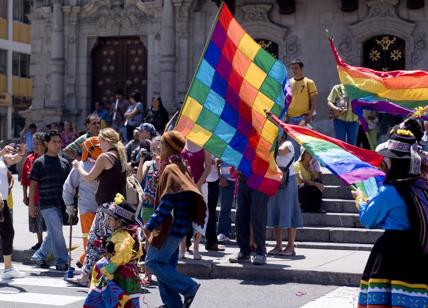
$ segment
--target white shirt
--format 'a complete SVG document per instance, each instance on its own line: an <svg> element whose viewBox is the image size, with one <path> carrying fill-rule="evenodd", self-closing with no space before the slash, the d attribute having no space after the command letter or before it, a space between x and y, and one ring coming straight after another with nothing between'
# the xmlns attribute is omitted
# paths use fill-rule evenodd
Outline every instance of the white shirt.
<svg viewBox="0 0 428 308"><path fill-rule="evenodd" d="M286 141L279 146L279 150L288 149L288 153L287 153L283 155L278 154L276 160L277 163L279 167L285 168L294 158L294 148L291 142L290 141ZM289 175L291 176L296 174L291 162L289 170Z"/></svg>
<svg viewBox="0 0 428 308"><path fill-rule="evenodd" d="M219 178L218 170L215 162L215 158L216 157L212 156L212 162L210 168L210 172L206 179L206 182L214 182L218 180Z"/></svg>
<svg viewBox="0 0 428 308"><path fill-rule="evenodd" d="M9 187L7 175L8 169L3 159L3 157L1 157L0 160L0 193L3 200L7 200L8 194L8 187Z"/></svg>

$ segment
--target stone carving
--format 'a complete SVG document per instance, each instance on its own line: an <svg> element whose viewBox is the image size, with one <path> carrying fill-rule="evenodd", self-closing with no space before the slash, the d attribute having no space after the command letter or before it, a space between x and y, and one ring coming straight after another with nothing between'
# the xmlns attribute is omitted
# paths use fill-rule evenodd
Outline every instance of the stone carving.
<svg viewBox="0 0 428 308"><path fill-rule="evenodd" d="M269 13L271 11L272 5L258 4L254 5L248 5L244 6L241 8L244 15L243 16L243 21L246 22L270 22Z"/></svg>
<svg viewBox="0 0 428 308"><path fill-rule="evenodd" d="M422 53L420 51L416 51L416 50L411 53L411 64L414 66L418 64L423 58Z"/></svg>
<svg viewBox="0 0 428 308"><path fill-rule="evenodd" d="M426 41L426 36L425 32L421 32L419 31L414 34L414 48L420 50L421 50L425 49L426 45L425 39Z"/></svg>
<svg viewBox="0 0 428 308"><path fill-rule="evenodd" d="M398 18L397 14L395 10L395 6L399 3L399 0L371 0L366 2L369 8L369 11L368 18L385 17L387 17Z"/></svg>
<svg viewBox="0 0 428 308"><path fill-rule="evenodd" d="M291 35L287 37L286 41L285 56L284 61L285 59L285 63L289 63L292 59L296 58L300 49L300 44L299 39L297 35Z"/></svg>

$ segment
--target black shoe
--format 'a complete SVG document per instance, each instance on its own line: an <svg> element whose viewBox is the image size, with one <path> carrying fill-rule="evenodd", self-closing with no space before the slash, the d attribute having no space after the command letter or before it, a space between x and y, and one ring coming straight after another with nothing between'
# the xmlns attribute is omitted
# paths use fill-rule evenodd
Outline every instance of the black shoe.
<svg viewBox="0 0 428 308"><path fill-rule="evenodd" d="M237 256L229 258L229 262L232 263L246 263L251 261L250 259L250 255L245 255L240 252Z"/></svg>
<svg viewBox="0 0 428 308"><path fill-rule="evenodd" d="M37 267L44 269L49 269L50 267L50 265L44 260L39 260L41 261L37 261L35 262Z"/></svg>
<svg viewBox="0 0 428 308"><path fill-rule="evenodd" d="M200 288L200 284L197 284L196 288L195 286L195 291L193 295L188 297L184 297L184 299L183 308L189 308L191 305L197 293L199 288Z"/></svg>
<svg viewBox="0 0 428 308"><path fill-rule="evenodd" d="M62 264L60 265L56 265L56 267L55 267L57 271L60 271L64 272L68 270L68 265L66 264Z"/></svg>
<svg viewBox="0 0 428 308"><path fill-rule="evenodd" d="M81 268L83 267L83 264L79 261L76 262L76 267L80 269Z"/></svg>
<svg viewBox="0 0 428 308"><path fill-rule="evenodd" d="M39 249L41 247L42 243L37 243L31 247L31 250L35 250L34 251Z"/></svg>

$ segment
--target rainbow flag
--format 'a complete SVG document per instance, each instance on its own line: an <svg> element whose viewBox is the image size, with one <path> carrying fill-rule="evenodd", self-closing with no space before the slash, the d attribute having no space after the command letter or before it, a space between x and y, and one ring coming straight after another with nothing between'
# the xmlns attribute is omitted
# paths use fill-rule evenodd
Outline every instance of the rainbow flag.
<svg viewBox="0 0 428 308"><path fill-rule="evenodd" d="M382 183L384 175L382 171L376 168L381 164L383 157L376 152L360 148L317 132L305 127L287 124L279 120L275 115L271 118L291 137L302 146L325 167L347 184L351 185L365 181L371 178L376 178L376 183Z"/></svg>
<svg viewBox="0 0 428 308"><path fill-rule="evenodd" d="M345 86L348 96L352 103L353 110L362 120L362 115L361 108L374 110L396 115L407 116L413 113L414 109L428 105L428 72L419 70L401 70L386 72L376 71L368 68L352 66L345 63L338 53L332 38L330 37L330 46L337 63L337 69L341 83ZM383 102L375 106L375 102Z"/></svg>
<svg viewBox="0 0 428 308"><path fill-rule="evenodd" d="M274 160L274 147L278 134L278 127L266 117L265 110L279 116L284 112L287 74L285 65L273 57L251 38L232 15L227 6L222 4L216 17L206 46L185 100L175 129L184 134L189 140L205 149L228 164L236 168L247 177L247 184L251 187L272 196L277 191L282 175Z"/></svg>

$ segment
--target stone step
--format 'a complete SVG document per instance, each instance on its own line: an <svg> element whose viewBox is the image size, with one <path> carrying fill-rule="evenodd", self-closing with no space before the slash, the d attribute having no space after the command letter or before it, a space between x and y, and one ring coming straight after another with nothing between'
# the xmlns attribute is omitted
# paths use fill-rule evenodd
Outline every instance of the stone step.
<svg viewBox="0 0 428 308"><path fill-rule="evenodd" d="M345 186L345 184L336 176L330 173L322 173L321 175L321 179L325 186L326 185L343 186Z"/></svg>
<svg viewBox="0 0 428 308"><path fill-rule="evenodd" d="M323 242L295 242L297 248L319 249L343 250L364 251L369 251L373 248L373 244L348 243L343 243ZM271 243L275 243L272 240ZM271 245L274 246L274 244Z"/></svg>
<svg viewBox="0 0 428 308"><path fill-rule="evenodd" d="M335 227L358 228L363 228L360 222L359 215L355 213L302 213L304 226L311 227L309 226Z"/></svg>
<svg viewBox="0 0 428 308"><path fill-rule="evenodd" d="M351 228L355 227L362 228L359 218L359 214L355 213L331 212L325 213L302 213L303 223L304 221L304 226L315 226L338 227L344 227ZM234 222L236 219L236 209L231 209L231 220ZM219 217L220 212L220 208L217 206L217 217ZM322 208L326 208L324 204Z"/></svg>
<svg viewBox="0 0 428 308"><path fill-rule="evenodd" d="M304 227L297 230L296 241L309 242L320 242L343 243L370 244L374 244L383 232L383 230L376 230L361 228L349 228L327 227ZM267 232L267 239L273 239L273 231L269 229ZM285 229L283 233L283 238L286 239L287 235Z"/></svg>
<svg viewBox="0 0 428 308"><path fill-rule="evenodd" d="M334 199L324 198L322 208L326 210L327 212L342 213L358 213L358 209L355 207L355 203L354 200L338 199Z"/></svg>
<svg viewBox="0 0 428 308"><path fill-rule="evenodd" d="M332 199L341 199L352 200L353 198L352 196L350 187L347 187L335 185L325 185L325 189L323 193L323 198Z"/></svg>

